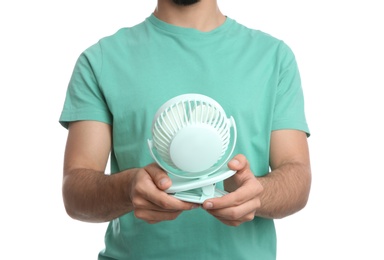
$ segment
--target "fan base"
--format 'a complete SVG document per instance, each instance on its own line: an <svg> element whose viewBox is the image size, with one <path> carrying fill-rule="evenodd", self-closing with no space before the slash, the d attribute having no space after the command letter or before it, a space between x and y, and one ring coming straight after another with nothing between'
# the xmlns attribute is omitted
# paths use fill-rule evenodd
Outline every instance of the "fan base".
<svg viewBox="0 0 384 260"><path fill-rule="evenodd" d="M198 203L203 203L207 199L211 198L220 197L228 193L227 192L216 188L216 183L224 180L230 177L236 173L236 171L230 170L227 168L218 171L211 175L204 178L192 179L187 179L183 178L170 174L172 181L172 186L166 190L167 193L181 200L189 202Z"/></svg>
<svg viewBox="0 0 384 260"><path fill-rule="evenodd" d="M181 200L188 202L196 203L201 204L206 200L211 198L220 197L228 193L228 192L215 188L215 184L208 186L206 186L200 189L197 189L180 192L174 193L168 193L172 196ZM208 195L201 191L202 189L209 187L209 188L213 187L213 191L212 194L208 194Z"/></svg>

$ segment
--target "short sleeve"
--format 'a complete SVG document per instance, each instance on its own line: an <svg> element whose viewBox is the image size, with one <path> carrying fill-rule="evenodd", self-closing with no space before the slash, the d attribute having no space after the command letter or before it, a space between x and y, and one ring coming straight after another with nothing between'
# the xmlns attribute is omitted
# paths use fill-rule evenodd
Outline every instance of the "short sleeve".
<svg viewBox="0 0 384 260"><path fill-rule="evenodd" d="M76 63L68 85L63 109L59 121L63 127L67 128L69 123L73 121L88 120L100 121L108 124L112 124L112 117L107 105L106 100L99 84L102 70L102 52L99 44L95 44L83 52L79 57Z"/></svg>
<svg viewBox="0 0 384 260"><path fill-rule="evenodd" d="M291 129L300 130L306 132L308 137L310 134L306 119L304 103L304 98L299 71L295 57L290 48L283 42L281 42L279 53L279 75L274 112L274 117L272 125L272 130Z"/></svg>

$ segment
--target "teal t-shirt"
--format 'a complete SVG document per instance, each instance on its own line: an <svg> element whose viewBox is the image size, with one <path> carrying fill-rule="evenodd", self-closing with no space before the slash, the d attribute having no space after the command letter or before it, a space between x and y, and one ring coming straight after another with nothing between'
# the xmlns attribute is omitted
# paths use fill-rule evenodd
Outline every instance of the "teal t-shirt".
<svg viewBox="0 0 384 260"><path fill-rule="evenodd" d="M178 27L164 22L151 15L143 22L133 27L120 29L115 34L102 39L81 54L75 66L69 85L60 123L66 128L70 121L85 120L97 120L113 126L113 149L111 155L111 174L130 168L141 167L153 162L146 141L151 138L151 124L157 109L172 97L188 93L197 93L209 96L218 102L229 116L233 116L236 122L238 135L235 153L245 154L256 177L269 173L269 147L271 131L282 129L296 129L309 133L305 117L303 95L298 68L292 51L284 42L260 31L248 28L229 18L219 27L209 32L202 32L194 29ZM105 248L99 254L99 259L174 259L225 260L256 259L267 260L276 258L276 235L273 220L256 217L253 221L234 227L224 225L202 209L183 212L176 220L150 224L136 218L132 212L110 222L105 235Z"/></svg>

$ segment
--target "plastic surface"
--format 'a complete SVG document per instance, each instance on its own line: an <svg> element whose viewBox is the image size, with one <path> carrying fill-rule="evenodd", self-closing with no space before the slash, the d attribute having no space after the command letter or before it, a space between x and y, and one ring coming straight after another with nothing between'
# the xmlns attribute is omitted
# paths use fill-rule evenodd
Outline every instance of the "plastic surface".
<svg viewBox="0 0 384 260"><path fill-rule="evenodd" d="M205 127L203 126L192 126L181 129L174 137L169 148L170 157L175 166L182 171L196 173L204 171L215 165L222 152L222 141L218 133L209 127Z"/></svg>
<svg viewBox="0 0 384 260"><path fill-rule="evenodd" d="M191 202L200 203L209 198L223 196L226 192L215 188L216 183L232 176L235 172L228 169L226 164L232 155L236 144L237 134L236 125L233 117L227 118L224 110L217 102L209 97L198 94L186 94L172 98L159 108L155 115L152 125L152 130L153 140L148 140L148 146L152 157L166 172L170 174L173 184L166 192L182 200Z"/></svg>
<svg viewBox="0 0 384 260"><path fill-rule="evenodd" d="M181 178L171 176L172 181L172 185L166 192L177 198L182 200L195 203L203 203L207 199L216 197L220 197L228 193L227 192L216 188L216 183L220 181L224 180L230 177L237 172L230 170L227 168L218 171L213 175L209 176L208 178L202 179L188 180Z"/></svg>

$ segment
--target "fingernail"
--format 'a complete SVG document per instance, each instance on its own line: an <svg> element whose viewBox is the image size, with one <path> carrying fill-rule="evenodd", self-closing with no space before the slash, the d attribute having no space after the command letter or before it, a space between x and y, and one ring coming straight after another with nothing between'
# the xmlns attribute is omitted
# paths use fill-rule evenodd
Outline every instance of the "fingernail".
<svg viewBox="0 0 384 260"><path fill-rule="evenodd" d="M230 162L236 166L240 164L240 162L236 159L234 159Z"/></svg>
<svg viewBox="0 0 384 260"><path fill-rule="evenodd" d="M194 209L199 208L199 205L193 204L195 205L192 205L191 209Z"/></svg>
<svg viewBox="0 0 384 260"><path fill-rule="evenodd" d="M210 209L208 208L213 208L213 203L212 202L208 202L205 204L205 208Z"/></svg>
<svg viewBox="0 0 384 260"><path fill-rule="evenodd" d="M162 178L164 179L161 179L159 183L160 183L161 186L165 185L168 181L168 179L166 178Z"/></svg>

